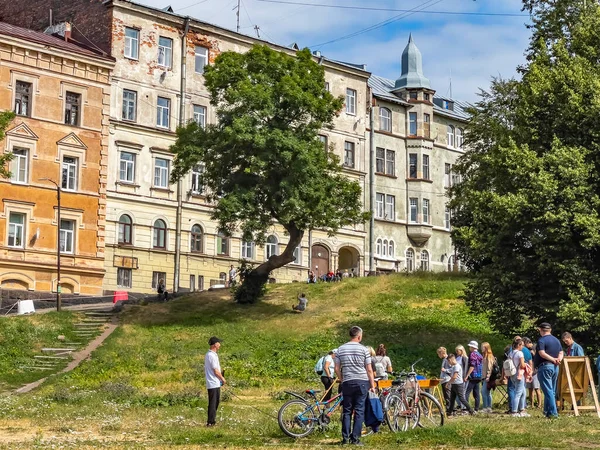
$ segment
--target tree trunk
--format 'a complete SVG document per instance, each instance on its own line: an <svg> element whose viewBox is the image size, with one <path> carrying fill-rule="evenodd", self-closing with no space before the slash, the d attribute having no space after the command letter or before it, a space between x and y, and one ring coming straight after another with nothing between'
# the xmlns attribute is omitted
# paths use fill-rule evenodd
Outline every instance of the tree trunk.
<svg viewBox="0 0 600 450"><path fill-rule="evenodd" d="M235 301L239 303L255 303L264 295L269 276L272 271L294 261L293 253L296 248L301 243L304 231L298 229L292 224L285 227L289 234L290 238L285 250L279 255L273 255L266 261L250 271L245 277L242 283L235 292Z"/></svg>

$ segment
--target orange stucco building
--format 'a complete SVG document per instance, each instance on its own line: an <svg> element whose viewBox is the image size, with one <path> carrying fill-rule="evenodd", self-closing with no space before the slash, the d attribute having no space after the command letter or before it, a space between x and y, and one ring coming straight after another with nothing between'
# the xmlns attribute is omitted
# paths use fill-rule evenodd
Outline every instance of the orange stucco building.
<svg viewBox="0 0 600 450"><path fill-rule="evenodd" d="M110 105L110 74L114 63L112 59L73 42L68 29L58 30L63 37L31 31L0 22L0 111L13 110L17 115L7 128L5 138L0 144L0 152L14 154L8 165L12 177L0 180L0 289L5 290L23 290L23 297L52 297L57 288L57 233L60 229L61 289L65 294L101 295L104 272L104 260L106 213L106 186L108 155L108 121ZM57 187L54 182L61 188L60 224L57 220Z"/></svg>

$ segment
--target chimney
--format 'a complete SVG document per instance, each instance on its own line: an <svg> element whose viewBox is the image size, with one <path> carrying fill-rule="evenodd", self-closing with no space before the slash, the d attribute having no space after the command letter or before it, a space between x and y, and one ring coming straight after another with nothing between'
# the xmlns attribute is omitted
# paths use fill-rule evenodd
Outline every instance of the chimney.
<svg viewBox="0 0 600 450"><path fill-rule="evenodd" d="M65 41L69 41L71 38L71 25L69 22L65 22L64 35L64 37Z"/></svg>

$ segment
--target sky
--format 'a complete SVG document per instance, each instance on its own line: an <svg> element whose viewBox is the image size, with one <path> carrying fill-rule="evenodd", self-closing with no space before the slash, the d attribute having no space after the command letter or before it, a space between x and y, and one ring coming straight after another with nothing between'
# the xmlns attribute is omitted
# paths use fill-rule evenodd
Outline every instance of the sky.
<svg viewBox="0 0 600 450"><path fill-rule="evenodd" d="M411 33L423 57L424 72L439 95L471 102L477 101L479 89L488 89L492 77L510 78L517 75L516 68L525 61L524 53L528 45L530 32L525 25L528 21L527 15L521 11L522 0L241 0L239 20L241 33L256 36L255 25L262 39L286 46L296 42L301 48L308 47L331 59L366 65L369 72L394 80L399 77L401 70L401 55ZM238 0L133 0L146 5L161 8L171 5L176 14L186 15L229 29L236 30L236 8ZM403 10L421 10L425 12L380 11L312 6L306 4L330 5ZM471 13L510 14L517 16L475 15Z"/></svg>

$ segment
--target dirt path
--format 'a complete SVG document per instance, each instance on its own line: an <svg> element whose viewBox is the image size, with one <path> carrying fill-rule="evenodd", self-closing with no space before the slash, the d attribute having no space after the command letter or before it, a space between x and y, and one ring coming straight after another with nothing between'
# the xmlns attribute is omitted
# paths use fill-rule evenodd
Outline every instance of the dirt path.
<svg viewBox="0 0 600 450"><path fill-rule="evenodd" d="M89 357L91 353L99 347L118 326L118 319L113 316L111 323L107 324L105 329L102 334L101 334L91 341L88 344L84 349L73 353L73 360L63 369L56 374L58 374L70 372L78 366L81 362ZM45 377L15 390L14 393L21 394L30 392L45 382L50 377Z"/></svg>

